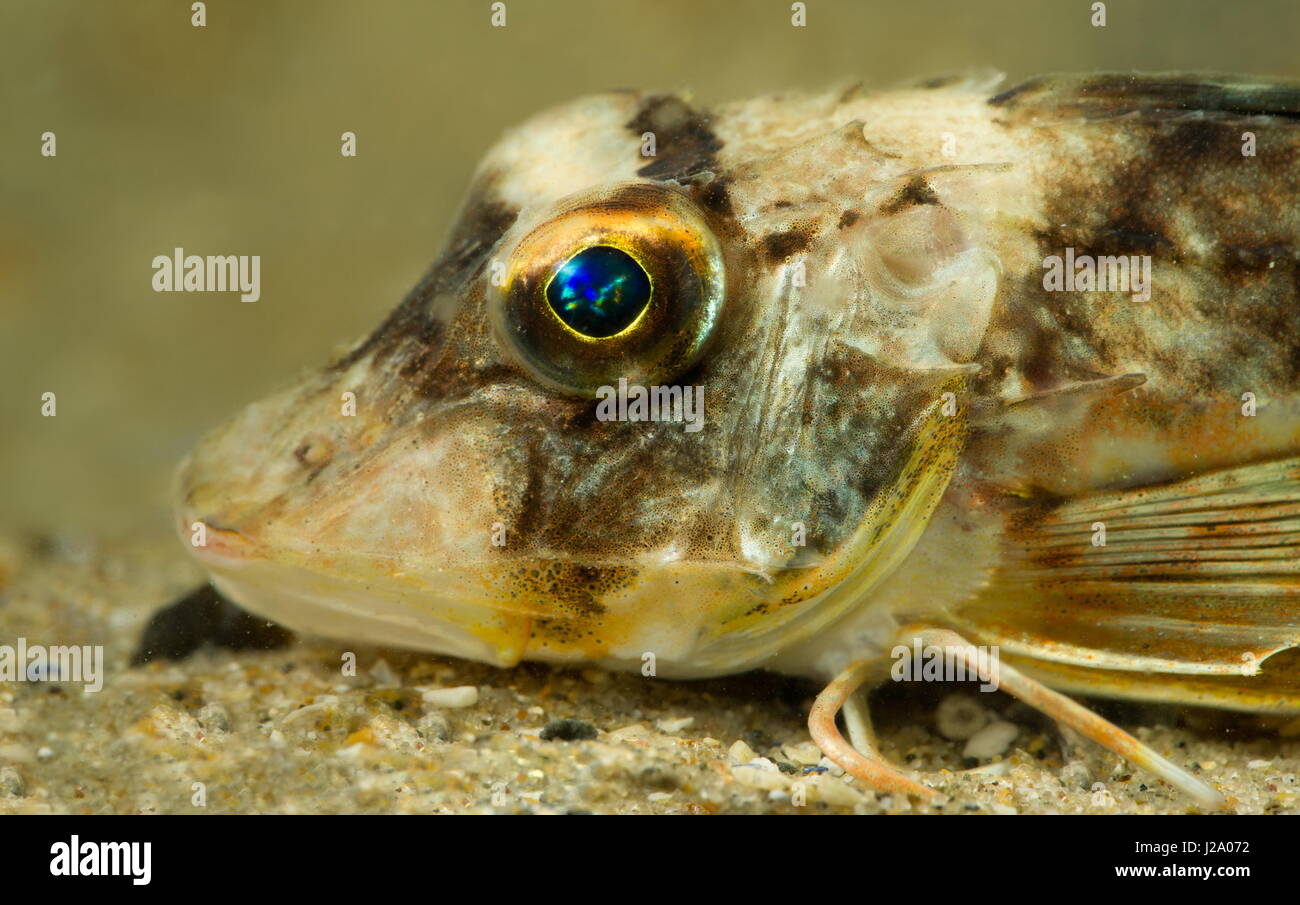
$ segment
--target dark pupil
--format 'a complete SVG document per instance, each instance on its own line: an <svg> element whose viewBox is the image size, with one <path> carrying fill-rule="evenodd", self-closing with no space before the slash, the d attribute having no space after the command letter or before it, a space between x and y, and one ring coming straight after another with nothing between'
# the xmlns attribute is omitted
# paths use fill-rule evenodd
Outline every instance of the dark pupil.
<svg viewBox="0 0 1300 905"><path fill-rule="evenodd" d="M592 337L608 337L623 331L648 304L651 293L650 281L644 269L627 253L609 246L594 246L577 253L558 269L546 290L547 300L558 316L570 327L581 334Z"/></svg>

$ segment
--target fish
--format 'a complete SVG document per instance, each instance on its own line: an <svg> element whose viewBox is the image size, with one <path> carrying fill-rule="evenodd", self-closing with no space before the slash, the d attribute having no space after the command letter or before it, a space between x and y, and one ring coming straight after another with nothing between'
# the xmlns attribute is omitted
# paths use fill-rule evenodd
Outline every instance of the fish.
<svg viewBox="0 0 1300 905"><path fill-rule="evenodd" d="M1212 808L1228 804L1219 791L1067 695L1078 694L1282 714L1300 712L1300 120L1300 87L1277 79L1173 74L1052 75L1003 89L1000 75L980 71L871 92L858 84L699 106L689 96L628 90L588 96L540 113L506 133L481 159L443 249L428 272L371 335L205 436L176 472L176 528L219 592L250 612L300 632L512 666L526 659L687 680L764 669L826 682L808 717L811 735L827 756L877 792L935 799L937 781L893 766L875 748L862 689L889 679L900 649L930 647Z"/></svg>

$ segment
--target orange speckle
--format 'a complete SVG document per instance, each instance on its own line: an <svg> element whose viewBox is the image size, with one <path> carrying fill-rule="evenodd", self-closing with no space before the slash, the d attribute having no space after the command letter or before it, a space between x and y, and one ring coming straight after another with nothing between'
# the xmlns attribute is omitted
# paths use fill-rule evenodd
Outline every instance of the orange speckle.
<svg viewBox="0 0 1300 905"><path fill-rule="evenodd" d="M374 745L375 741L374 733L368 726L347 736L344 742L345 745L360 744Z"/></svg>

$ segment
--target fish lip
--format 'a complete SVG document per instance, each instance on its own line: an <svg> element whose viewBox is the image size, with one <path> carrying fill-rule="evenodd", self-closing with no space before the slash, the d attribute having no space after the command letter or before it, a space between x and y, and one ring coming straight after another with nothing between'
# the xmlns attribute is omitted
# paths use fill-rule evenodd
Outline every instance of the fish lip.
<svg viewBox="0 0 1300 905"><path fill-rule="evenodd" d="M203 562L214 564L226 564L251 560L256 556L256 547L246 536L236 529L225 527L207 518L195 518L190 514L181 512L178 521L178 532L193 554ZM195 536L200 526L203 530L203 544L195 543Z"/></svg>
<svg viewBox="0 0 1300 905"><path fill-rule="evenodd" d="M484 624L501 615L488 608L452 598L429 597L423 590L351 581L336 574L262 555L240 558L208 557L196 549L214 587L226 598L247 611L299 633L350 642L421 651L486 663L504 668L516 665L526 652L533 620L512 615L493 630L484 631Z"/></svg>

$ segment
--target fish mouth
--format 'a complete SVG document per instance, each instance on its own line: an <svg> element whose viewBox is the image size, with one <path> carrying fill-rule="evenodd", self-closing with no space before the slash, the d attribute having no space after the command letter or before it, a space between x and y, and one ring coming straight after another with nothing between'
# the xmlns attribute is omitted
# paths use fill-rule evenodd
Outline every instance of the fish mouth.
<svg viewBox="0 0 1300 905"><path fill-rule="evenodd" d="M522 659L533 618L469 602L465 595L433 592L426 584L385 579L379 573L356 577L307 562L291 562L262 546L241 531L182 514L179 526L186 544L218 590L237 605L299 633L342 639L364 644L421 650L507 667ZM198 525L203 525L204 543L193 543Z"/></svg>
<svg viewBox="0 0 1300 905"><path fill-rule="evenodd" d="M211 519L198 518L182 515L180 519L179 533L187 542L195 556L208 567L218 567L253 559L255 555L253 544L239 531L221 526Z"/></svg>

